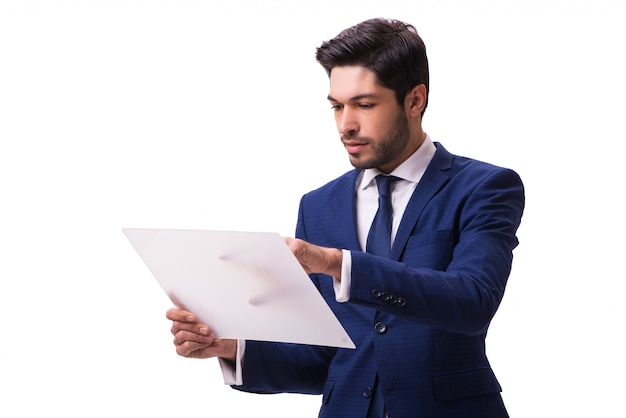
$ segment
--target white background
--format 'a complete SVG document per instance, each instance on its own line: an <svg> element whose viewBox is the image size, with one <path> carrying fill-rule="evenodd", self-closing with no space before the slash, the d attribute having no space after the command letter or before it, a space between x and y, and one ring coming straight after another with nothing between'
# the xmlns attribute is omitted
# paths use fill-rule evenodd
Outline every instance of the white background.
<svg viewBox="0 0 626 418"><path fill-rule="evenodd" d="M0 417L221 416L229 409L234 416L316 417L319 396L243 394L224 386L216 362L176 357L164 314L171 304L121 232L122 227L160 227L273 231L292 236L300 195L350 169L325 99L329 80L314 59L315 47L344 28L370 17L394 17L414 24L427 44L431 70L431 96L424 122L425 130L450 151L513 168L521 174L527 188L527 205L506 297L490 329L487 349L512 417L623 416L624 336L624 179L623 168L626 14L620 1L332 1L298 2L285 0L216 2L181 0L63 0L57 1L5 0L0 3L0 384Z"/></svg>

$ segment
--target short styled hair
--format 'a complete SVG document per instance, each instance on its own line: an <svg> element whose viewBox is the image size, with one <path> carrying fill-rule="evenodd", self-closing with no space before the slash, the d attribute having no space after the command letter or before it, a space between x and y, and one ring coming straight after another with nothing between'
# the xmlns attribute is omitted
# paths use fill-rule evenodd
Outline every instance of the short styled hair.
<svg viewBox="0 0 626 418"><path fill-rule="evenodd" d="M376 76L379 84L394 91L399 104L403 105L406 95L417 85L424 84L426 88L426 101L424 111L428 102L429 82L428 62L425 45L415 28L411 25L400 21L391 19L376 18L367 20L344 30L332 39L324 42L316 49L316 58L326 71L329 76L334 67L343 66L361 66L373 72Z"/></svg>

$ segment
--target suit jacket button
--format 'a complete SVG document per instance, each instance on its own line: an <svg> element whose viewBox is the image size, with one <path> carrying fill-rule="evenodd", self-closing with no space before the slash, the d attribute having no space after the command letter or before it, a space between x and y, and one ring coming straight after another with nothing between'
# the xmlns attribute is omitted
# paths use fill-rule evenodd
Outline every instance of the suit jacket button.
<svg viewBox="0 0 626 418"><path fill-rule="evenodd" d="M379 298L381 296L382 292L378 289L373 289L372 291L372 295L377 298Z"/></svg>
<svg viewBox="0 0 626 418"><path fill-rule="evenodd" d="M373 392L372 388L368 386L363 391L363 395L366 399L367 398L371 397Z"/></svg>
<svg viewBox="0 0 626 418"><path fill-rule="evenodd" d="M375 331L379 334L383 334L386 332L387 328L386 324L382 322L377 322L375 325Z"/></svg>
<svg viewBox="0 0 626 418"><path fill-rule="evenodd" d="M386 301L389 296L389 294L388 293L383 291L382 293L381 291L380 298Z"/></svg>
<svg viewBox="0 0 626 418"><path fill-rule="evenodd" d="M398 306L404 307L406 304L406 300L404 298L400 297L398 297L396 302Z"/></svg>

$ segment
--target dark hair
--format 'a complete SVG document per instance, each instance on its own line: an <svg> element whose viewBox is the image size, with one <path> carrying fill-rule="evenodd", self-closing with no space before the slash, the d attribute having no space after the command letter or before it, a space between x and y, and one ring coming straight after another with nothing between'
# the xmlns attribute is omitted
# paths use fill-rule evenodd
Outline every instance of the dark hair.
<svg viewBox="0 0 626 418"><path fill-rule="evenodd" d="M331 40L323 42L316 50L316 59L324 68L329 76L333 67L341 66L361 66L373 72L376 76L379 84L394 91L399 104L403 104L405 96L417 85L424 84L427 91L425 109L428 101L429 81L428 63L425 45L413 26L397 20L377 18L365 21L344 30Z"/></svg>

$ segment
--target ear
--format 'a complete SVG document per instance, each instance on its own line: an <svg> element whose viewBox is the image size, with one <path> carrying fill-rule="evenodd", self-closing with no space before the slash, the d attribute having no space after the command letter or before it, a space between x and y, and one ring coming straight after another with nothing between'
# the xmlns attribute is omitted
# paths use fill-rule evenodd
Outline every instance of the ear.
<svg viewBox="0 0 626 418"><path fill-rule="evenodd" d="M425 84L421 84L416 86L409 92L405 98L405 107L407 114L411 117L421 117L422 112L426 104L426 99L427 95L426 88Z"/></svg>

